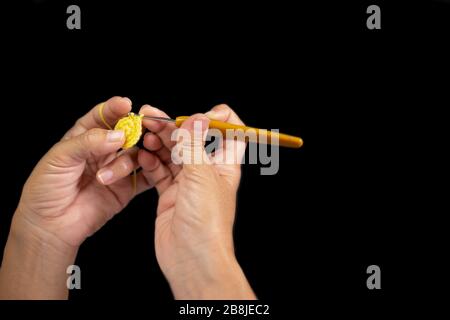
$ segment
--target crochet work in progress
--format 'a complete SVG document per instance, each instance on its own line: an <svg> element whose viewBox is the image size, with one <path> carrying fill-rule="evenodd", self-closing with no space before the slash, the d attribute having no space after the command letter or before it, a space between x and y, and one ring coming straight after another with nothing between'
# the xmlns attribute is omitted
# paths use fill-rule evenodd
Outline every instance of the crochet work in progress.
<svg viewBox="0 0 450 320"><path fill-rule="evenodd" d="M127 116L120 119L115 125L114 130L123 130L125 134L125 142L121 149L128 149L134 146L139 140L142 134L142 121L143 115L137 115L130 111ZM99 115L101 119L104 124L108 129L112 130L112 128L106 121L103 114L104 103L102 103L99 108ZM136 170L133 171L132 179L133 193L136 194Z"/></svg>
<svg viewBox="0 0 450 320"><path fill-rule="evenodd" d="M137 115L132 112L130 112L127 117L120 119L115 126L113 130L123 130L125 133L126 140L122 148L127 149L133 147L139 140L141 136L142 132L142 119L143 115Z"/></svg>

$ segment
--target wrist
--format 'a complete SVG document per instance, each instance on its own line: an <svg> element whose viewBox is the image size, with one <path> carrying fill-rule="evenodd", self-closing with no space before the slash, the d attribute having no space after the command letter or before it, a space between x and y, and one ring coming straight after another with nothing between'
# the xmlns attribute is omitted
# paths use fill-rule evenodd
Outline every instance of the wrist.
<svg viewBox="0 0 450 320"><path fill-rule="evenodd" d="M78 251L79 246L72 245L62 240L46 228L41 226L42 223L38 222L37 220L32 218L36 214L28 212L19 205L19 206L15 213L11 224L10 237L29 247L37 254L44 254L49 257L54 257L65 258L75 256Z"/></svg>
<svg viewBox="0 0 450 320"><path fill-rule="evenodd" d="M67 298L68 293L66 284L67 276L66 271L68 266L74 263L78 248L65 244L50 233L34 225L27 219L25 214L18 209L13 218L10 231L4 253L2 265L0 271L0 296L4 298L19 299L62 299Z"/></svg>
<svg viewBox="0 0 450 320"><path fill-rule="evenodd" d="M204 299L219 299L223 300L252 299L256 298L241 268L233 254L219 254L215 253L189 261L178 267L171 272L172 277L168 278L175 299L187 299L191 300Z"/></svg>

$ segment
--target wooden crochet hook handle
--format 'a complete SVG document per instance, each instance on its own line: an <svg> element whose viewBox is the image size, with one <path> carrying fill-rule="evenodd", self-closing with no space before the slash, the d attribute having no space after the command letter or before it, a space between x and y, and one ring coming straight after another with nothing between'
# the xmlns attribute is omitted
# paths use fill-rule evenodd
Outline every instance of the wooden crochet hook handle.
<svg viewBox="0 0 450 320"><path fill-rule="evenodd" d="M270 144L276 144L276 138L278 138L278 145L285 147L292 148L300 148L303 144L303 140L299 137L289 135L256 128L239 125L232 124L215 120L210 120L209 128L219 129L226 138L226 129L237 130L242 130L246 132L250 130L256 133L256 141L251 138L246 140L253 142L262 142L266 141ZM180 116L175 119L175 125L179 128L183 122L189 118L188 116Z"/></svg>

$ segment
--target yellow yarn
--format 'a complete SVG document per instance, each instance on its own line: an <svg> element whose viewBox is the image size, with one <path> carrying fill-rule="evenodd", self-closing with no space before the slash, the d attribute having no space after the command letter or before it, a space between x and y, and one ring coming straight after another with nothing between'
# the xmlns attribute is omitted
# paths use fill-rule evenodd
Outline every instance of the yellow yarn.
<svg viewBox="0 0 450 320"><path fill-rule="evenodd" d="M127 117L124 117L118 121L113 130L124 130L126 140L122 148L127 149L133 147L139 140L142 133L142 119L143 115L136 115L132 112L130 112ZM101 103L99 107L99 115L103 123L108 129L112 130L112 127L109 125L104 117L103 110L105 103ZM133 194L135 194L137 189L137 175L136 170L134 168L132 178Z"/></svg>
<svg viewBox="0 0 450 320"><path fill-rule="evenodd" d="M103 110L105 104L104 102L99 105L99 115L103 123L108 129L112 130L112 128L107 122L104 117Z"/></svg>
<svg viewBox="0 0 450 320"><path fill-rule="evenodd" d="M126 149L133 147L139 140L141 136L142 132L142 119L143 115L137 115L132 112L130 112L127 117L120 119L115 126L113 130L123 130L125 133L125 137L126 139L124 144L121 148Z"/></svg>

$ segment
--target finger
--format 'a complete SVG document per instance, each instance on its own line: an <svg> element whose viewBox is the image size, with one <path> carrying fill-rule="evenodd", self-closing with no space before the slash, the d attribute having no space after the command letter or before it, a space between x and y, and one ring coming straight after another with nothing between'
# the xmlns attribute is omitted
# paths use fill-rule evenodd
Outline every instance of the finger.
<svg viewBox="0 0 450 320"><path fill-rule="evenodd" d="M168 166L171 171L173 176L177 175L181 169L181 166L175 165L172 161L171 156L171 152L168 148L164 146L159 136L154 133L150 132L144 136L143 144L145 148L150 151L156 154L164 164Z"/></svg>
<svg viewBox="0 0 450 320"><path fill-rule="evenodd" d="M183 164L183 169L185 169L188 175L202 168L206 165L209 166L209 159L206 153L204 146L206 135L208 130L209 120L204 114L196 114L187 119L183 123L178 131L178 142L176 147L177 153Z"/></svg>
<svg viewBox="0 0 450 320"><path fill-rule="evenodd" d="M142 169L141 173L147 181L147 185L155 186L159 194L161 194L170 186L173 181L173 177L168 167L163 164L159 158L155 155L147 151L141 149L138 153L138 162Z"/></svg>
<svg viewBox="0 0 450 320"><path fill-rule="evenodd" d="M46 161L51 161L52 165L57 166L62 166L67 167L74 166L84 163L90 156L102 156L110 153L115 152L121 148L125 141L124 131L118 130L108 130L96 128L95 129L91 129L82 134L66 140L61 141L54 146L49 152L46 157Z"/></svg>
<svg viewBox="0 0 450 320"><path fill-rule="evenodd" d="M232 177L233 181L239 181L240 177L240 165L245 154L246 142L242 139L232 139L228 140L224 138L221 147L214 152L214 159L220 159L221 163L216 163L220 175ZM235 112L227 105L221 104L214 107L208 112L205 115L212 119L239 125L245 125Z"/></svg>
<svg viewBox="0 0 450 320"><path fill-rule="evenodd" d="M112 184L121 179L130 175L138 166L137 160L138 148L134 147L126 150L116 158L98 171L96 175L97 179L100 183L104 185L108 185Z"/></svg>
<svg viewBox="0 0 450 320"><path fill-rule="evenodd" d="M142 170L138 172L136 178L136 193L135 195L139 194L154 187L154 186L150 180L147 180L147 179L144 175Z"/></svg>
<svg viewBox="0 0 450 320"><path fill-rule="evenodd" d="M174 123L170 122L160 121L147 119L143 118L143 125L150 131L158 135L160 138L164 146L170 150L176 143L176 141L172 141L171 138L172 132L177 128ZM145 105L141 108L139 113L146 116L163 117L170 118L167 114L160 110L154 107L147 105Z"/></svg>
<svg viewBox="0 0 450 320"><path fill-rule="evenodd" d="M240 125L245 125L241 119L238 116L228 105L224 104L220 104L215 106L209 111L205 113L206 116L211 119L226 122L233 124Z"/></svg>
<svg viewBox="0 0 450 320"><path fill-rule="evenodd" d="M171 153L163 144L161 140L156 134L152 133L148 133L144 136L144 140L143 143L145 148L154 153L158 156L163 163L167 165L167 164L171 163Z"/></svg>
<svg viewBox="0 0 450 320"><path fill-rule="evenodd" d="M146 149L152 152L155 152L160 150L164 147L167 150L163 144L160 138L156 134L152 132L149 132L144 135L144 137L143 144Z"/></svg>
<svg viewBox="0 0 450 320"><path fill-rule="evenodd" d="M129 98L117 97L113 97L105 102L99 104L82 117L76 121L75 125L67 132L63 139L67 139L79 135L92 128L106 128L110 129L113 128L118 119L124 116L131 111L131 101Z"/></svg>

